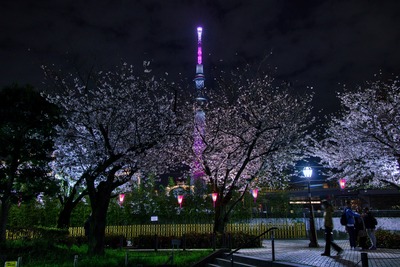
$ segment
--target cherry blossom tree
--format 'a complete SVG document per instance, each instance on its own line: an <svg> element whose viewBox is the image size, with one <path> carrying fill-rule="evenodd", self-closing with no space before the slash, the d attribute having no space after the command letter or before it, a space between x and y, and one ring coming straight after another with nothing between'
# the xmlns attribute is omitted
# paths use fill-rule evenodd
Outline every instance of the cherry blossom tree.
<svg viewBox="0 0 400 267"><path fill-rule="evenodd" d="M346 178L348 186L355 187L380 187L390 185L400 189L399 165L400 161L400 93L399 80L395 80L367 82L365 86L361 86L352 91L346 90L338 95L342 105L341 114L333 117L325 131L325 136L317 144L314 151L314 155L319 157L323 166L329 169L330 179Z"/></svg>
<svg viewBox="0 0 400 267"><path fill-rule="evenodd" d="M294 94L286 84L275 85L276 83L272 77L261 73L253 72L250 66L227 73L222 72L221 76L215 79L215 85L213 89L207 91L208 101L201 106L195 107L204 110L205 122L204 129L195 128L204 126L193 121L196 135L201 135L201 147L194 146L192 153L188 158L187 164L200 162L203 172L202 178L206 183L211 191L218 193L215 209L214 232L223 233L232 211L242 198L249 187L267 185L274 182L275 177L268 175L274 172L282 171L301 159L307 142L307 131L314 120L310 115L312 96L305 94L301 96ZM197 153L200 148L202 153Z"/></svg>
<svg viewBox="0 0 400 267"><path fill-rule="evenodd" d="M55 169L62 170L70 180L83 186L89 196L92 213L89 220L89 244L88 253L92 255L104 254L104 241L106 222L106 215L111 197L138 173L155 173L166 170L177 161L173 148L178 145L175 141L186 128L180 116L187 114L179 110L177 85L168 83L163 79L156 79L148 73L136 75L133 68L125 63L113 70L108 72L93 71L87 75L63 75L58 72L45 67L45 71L50 87L46 94L48 99L60 107L64 116L65 124L57 129L58 133Z"/></svg>

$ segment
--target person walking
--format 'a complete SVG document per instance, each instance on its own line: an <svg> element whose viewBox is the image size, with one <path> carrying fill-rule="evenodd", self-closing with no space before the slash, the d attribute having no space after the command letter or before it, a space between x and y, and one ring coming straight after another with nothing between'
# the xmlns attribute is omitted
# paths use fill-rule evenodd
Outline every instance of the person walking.
<svg viewBox="0 0 400 267"><path fill-rule="evenodd" d="M347 223L346 226L346 231L348 232L349 236L349 240L351 249L356 249L356 244L357 236L355 228L355 217L360 217L360 215L359 214L354 212L351 208L351 200L347 200L346 205L347 205L344 212L345 212L346 216Z"/></svg>
<svg viewBox="0 0 400 267"><path fill-rule="evenodd" d="M375 250L377 249L376 245L376 241L375 230L377 224L377 220L376 219L367 206L366 208L365 206L363 217L366 230L371 243L371 247L368 248L371 250Z"/></svg>
<svg viewBox="0 0 400 267"><path fill-rule="evenodd" d="M332 256L330 255L331 249L331 247L335 250L337 251L337 255L340 255L343 251L343 249L338 245L334 242L332 240L332 233L334 225L333 226L333 221L332 217L334 212L333 207L327 200L323 200L322 203L325 210L324 215L325 240L326 241L325 245L325 249L324 253L320 254L323 256Z"/></svg>

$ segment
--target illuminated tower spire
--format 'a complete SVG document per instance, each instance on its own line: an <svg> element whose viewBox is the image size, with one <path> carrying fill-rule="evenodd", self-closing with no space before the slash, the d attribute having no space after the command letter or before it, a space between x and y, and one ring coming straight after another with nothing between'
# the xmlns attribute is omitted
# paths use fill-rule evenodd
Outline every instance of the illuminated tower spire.
<svg viewBox="0 0 400 267"><path fill-rule="evenodd" d="M201 27L197 27L197 35L198 39L197 46L197 57L196 74L194 79L196 88L197 90L197 96L196 100L199 101L205 101L205 99L203 95L204 83L204 77L202 59L202 38L203 28Z"/></svg>
<svg viewBox="0 0 400 267"><path fill-rule="evenodd" d="M194 79L196 90L196 97L194 121L194 138L193 149L195 157L193 164L193 173L192 177L194 180L203 176L204 172L202 166L202 158L205 145L203 140L205 131L205 113L202 108L202 105L205 103L206 99L203 92L204 86L204 79L202 59L202 39L203 27L197 27L197 35L198 39L197 46L197 57L196 74Z"/></svg>

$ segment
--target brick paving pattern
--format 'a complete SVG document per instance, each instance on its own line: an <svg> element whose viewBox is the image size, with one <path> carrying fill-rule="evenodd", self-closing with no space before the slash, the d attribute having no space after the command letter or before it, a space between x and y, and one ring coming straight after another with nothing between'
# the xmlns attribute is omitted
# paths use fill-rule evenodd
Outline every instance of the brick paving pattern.
<svg viewBox="0 0 400 267"><path fill-rule="evenodd" d="M331 257L323 256L320 254L324 252L325 240L318 240L320 247L318 248L309 248L308 246L309 240L275 240L275 262L284 262L296 264L299 266L309 267L313 266L318 267L351 267L362 266L361 253L367 253L368 259L368 267L400 267L400 249L387 249L379 248L376 250L367 250L363 251L359 250L351 250L349 244L349 240L336 240L335 242L345 250L341 255L336 256L336 251L331 250ZM255 249L242 249L237 254L270 260L272 260L272 255L271 240L265 240L263 243L263 248Z"/></svg>

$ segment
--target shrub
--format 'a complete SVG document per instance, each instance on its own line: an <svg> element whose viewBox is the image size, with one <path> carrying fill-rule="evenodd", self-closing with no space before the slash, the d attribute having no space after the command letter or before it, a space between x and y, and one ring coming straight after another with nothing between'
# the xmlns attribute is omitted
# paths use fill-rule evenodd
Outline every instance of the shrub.
<svg viewBox="0 0 400 267"><path fill-rule="evenodd" d="M55 241L65 238L69 233L68 229L63 229L46 227L36 226L38 227L23 228L19 227L13 228L8 229L8 236L12 239L21 239L21 238L26 240L35 239L39 239L37 238Z"/></svg>
<svg viewBox="0 0 400 267"><path fill-rule="evenodd" d="M398 249L400 248L400 234L393 232L378 229L377 231L376 229L375 235L377 239L377 247L383 248Z"/></svg>
<svg viewBox="0 0 400 267"><path fill-rule="evenodd" d="M105 246L107 247L114 248L118 248L126 246L126 239L124 236L120 235L106 235L105 238Z"/></svg>
<svg viewBox="0 0 400 267"><path fill-rule="evenodd" d="M181 242L180 248L186 248L190 249L197 248L212 248L215 241L215 247L228 247L232 248L245 247L261 247L261 238L254 239L256 236L243 233L235 233L233 234L229 233L222 235L205 234L193 233L188 233L180 238L150 235L143 235L132 239L133 246L137 248L143 248L152 249L156 248L156 242L157 244L157 248L162 249L167 249L172 247L172 239L179 239Z"/></svg>

